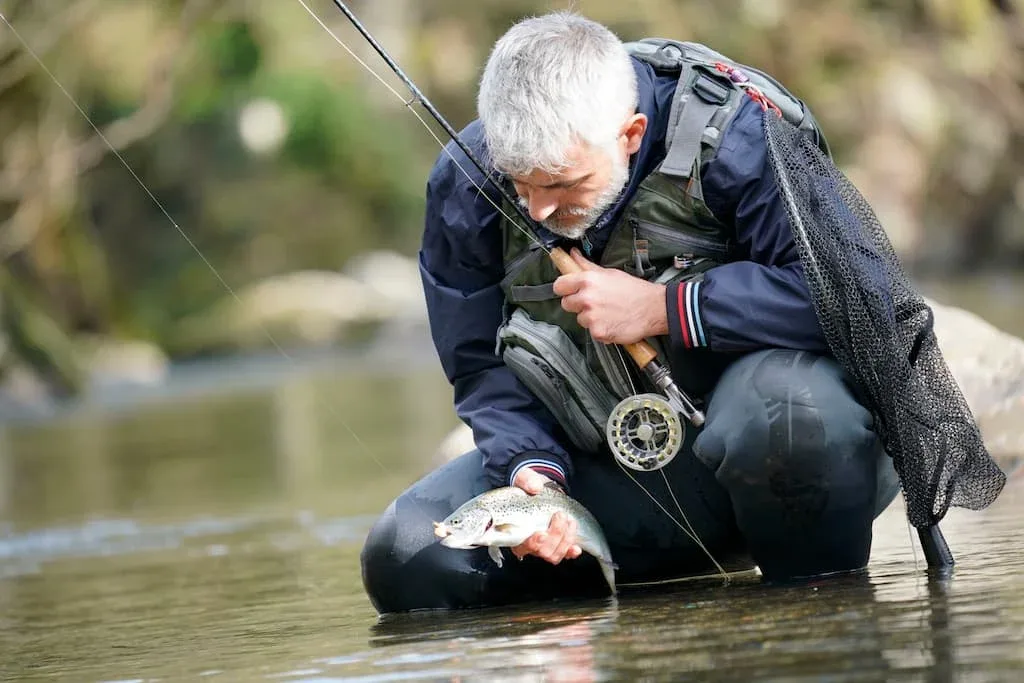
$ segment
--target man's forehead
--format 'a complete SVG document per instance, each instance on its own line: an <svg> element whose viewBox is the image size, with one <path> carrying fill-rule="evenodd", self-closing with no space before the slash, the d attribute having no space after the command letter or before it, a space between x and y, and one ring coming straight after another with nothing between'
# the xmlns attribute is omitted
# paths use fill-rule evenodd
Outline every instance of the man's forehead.
<svg viewBox="0 0 1024 683"><path fill-rule="evenodd" d="M552 173L542 170L535 170L525 175L516 175L510 176L513 181L538 187L556 187L570 185L592 175L594 168L594 156L580 145L574 145L566 155L566 166L558 172Z"/></svg>
<svg viewBox="0 0 1024 683"><path fill-rule="evenodd" d="M587 178L592 174L592 169L575 166L554 174L538 170L526 175L510 177L515 182L543 188L554 188L571 185Z"/></svg>

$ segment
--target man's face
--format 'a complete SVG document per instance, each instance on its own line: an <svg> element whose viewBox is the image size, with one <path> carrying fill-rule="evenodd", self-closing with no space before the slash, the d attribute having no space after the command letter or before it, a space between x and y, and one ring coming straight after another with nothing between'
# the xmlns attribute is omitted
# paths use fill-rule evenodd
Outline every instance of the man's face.
<svg viewBox="0 0 1024 683"><path fill-rule="evenodd" d="M512 178L519 201L533 219L555 234L571 239L579 239L617 199L628 179L628 160L630 155L637 150L646 125L646 118L641 113L630 118L614 145L609 148L601 149L577 143L569 150L566 170L553 174L537 170L527 175Z"/></svg>

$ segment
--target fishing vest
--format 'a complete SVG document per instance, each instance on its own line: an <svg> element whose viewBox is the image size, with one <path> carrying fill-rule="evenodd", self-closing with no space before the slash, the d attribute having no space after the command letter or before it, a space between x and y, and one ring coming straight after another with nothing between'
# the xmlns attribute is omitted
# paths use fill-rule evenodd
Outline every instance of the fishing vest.
<svg viewBox="0 0 1024 683"><path fill-rule="evenodd" d="M737 258L733 227L717 219L704 203L700 174L702 164L711 159L743 100L748 95L809 134L827 155L828 147L809 109L769 75L735 62L702 45L652 38L625 44L629 53L651 65L658 75L679 75L666 133L666 154L661 164L644 179L614 225L598 263L661 284L701 278L710 269ZM604 446L605 427L611 411L623 397L656 390L620 347L596 342L576 321L576 316L561 309L561 300L553 293L553 282L560 274L542 246L502 219L504 275L501 285L506 301L504 322L499 330L497 350L508 367L547 406L574 445L583 451L596 452ZM695 368L675 368L664 352L665 339L649 339L681 388L688 389L687 377ZM506 205L506 215L515 215Z"/></svg>

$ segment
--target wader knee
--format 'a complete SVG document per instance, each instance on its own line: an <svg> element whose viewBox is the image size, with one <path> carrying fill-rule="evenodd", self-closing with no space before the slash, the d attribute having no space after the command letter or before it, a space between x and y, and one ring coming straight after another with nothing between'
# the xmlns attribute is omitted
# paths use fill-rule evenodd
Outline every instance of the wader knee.
<svg viewBox="0 0 1024 683"><path fill-rule="evenodd" d="M871 414L855 400L838 365L832 360L802 351L772 350L750 354L737 361L725 371L709 402L706 426L695 442L695 454L711 468L731 498L738 525L756 562L767 579L783 579L865 567L870 552L872 520L895 496L890 475L883 469L892 467L871 427ZM879 500L880 488L888 500Z"/></svg>
<svg viewBox="0 0 1024 683"><path fill-rule="evenodd" d="M484 590L485 574L476 567L480 560L475 553L452 552L435 541L432 522L442 520L459 505L486 489L479 452L473 451L442 466L409 488L391 503L371 528L361 552L362 581L371 603L381 614L428 608L450 608L477 605Z"/></svg>

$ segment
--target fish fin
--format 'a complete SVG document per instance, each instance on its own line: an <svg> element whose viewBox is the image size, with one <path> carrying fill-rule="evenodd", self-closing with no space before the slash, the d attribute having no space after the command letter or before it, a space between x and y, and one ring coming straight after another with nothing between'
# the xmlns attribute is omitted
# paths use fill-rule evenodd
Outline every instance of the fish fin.
<svg viewBox="0 0 1024 683"><path fill-rule="evenodd" d="M560 494L565 495L565 491L563 487L557 483L553 481L548 481L543 484L542 491L550 493L550 492L554 492Z"/></svg>
<svg viewBox="0 0 1024 683"><path fill-rule="evenodd" d="M617 590L615 580L615 571L618 567L612 562L599 559L601 570L609 586L612 595L617 595Z"/></svg>
<svg viewBox="0 0 1024 683"><path fill-rule="evenodd" d="M503 533L509 532L515 528L514 524L508 523L502 523L493 526L493 530Z"/></svg>
<svg viewBox="0 0 1024 683"><path fill-rule="evenodd" d="M500 569L503 565L503 558L500 547L496 546L488 546L488 553L491 558L497 565Z"/></svg>

